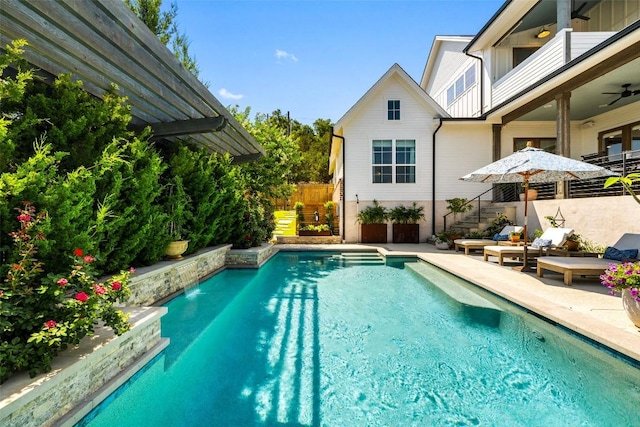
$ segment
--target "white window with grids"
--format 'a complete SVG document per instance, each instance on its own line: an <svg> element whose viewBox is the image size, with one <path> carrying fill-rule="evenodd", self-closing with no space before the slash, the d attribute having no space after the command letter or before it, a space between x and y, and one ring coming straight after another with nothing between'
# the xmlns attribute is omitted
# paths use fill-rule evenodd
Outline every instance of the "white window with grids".
<svg viewBox="0 0 640 427"><path fill-rule="evenodd" d="M452 85L448 87L446 93L447 107L451 104L468 90L475 85L476 81L476 70L475 66L472 66L466 70L464 74L457 79Z"/></svg>
<svg viewBox="0 0 640 427"><path fill-rule="evenodd" d="M372 140L372 183L415 183L416 161L416 151L415 140L411 139L399 139L395 141L389 139Z"/></svg>
<svg viewBox="0 0 640 427"><path fill-rule="evenodd" d="M388 120L400 120L400 100L388 100Z"/></svg>

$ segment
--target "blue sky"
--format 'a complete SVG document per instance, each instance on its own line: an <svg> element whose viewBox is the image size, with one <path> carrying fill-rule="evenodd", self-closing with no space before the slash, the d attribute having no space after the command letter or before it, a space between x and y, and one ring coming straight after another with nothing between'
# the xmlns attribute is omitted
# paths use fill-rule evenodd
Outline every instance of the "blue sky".
<svg viewBox="0 0 640 427"><path fill-rule="evenodd" d="M435 35L475 35L502 4L503 0L485 0L343 1L294 1L272 0L253 1L237 0L177 0L179 30L187 34L192 52L199 66L202 80L209 83L209 89L223 105L238 105L242 108L249 106L253 117L257 113L267 114L277 109L303 123L310 124L319 118L337 121L394 63L398 63L416 82L420 79Z"/></svg>

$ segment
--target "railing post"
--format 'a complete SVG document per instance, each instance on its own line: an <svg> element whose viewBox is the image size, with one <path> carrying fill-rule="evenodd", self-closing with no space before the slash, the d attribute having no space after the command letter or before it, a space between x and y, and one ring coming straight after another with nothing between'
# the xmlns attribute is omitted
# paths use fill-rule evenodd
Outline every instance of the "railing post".
<svg viewBox="0 0 640 427"><path fill-rule="evenodd" d="M479 195L478 198L478 223L482 222L481 221L481 199Z"/></svg>

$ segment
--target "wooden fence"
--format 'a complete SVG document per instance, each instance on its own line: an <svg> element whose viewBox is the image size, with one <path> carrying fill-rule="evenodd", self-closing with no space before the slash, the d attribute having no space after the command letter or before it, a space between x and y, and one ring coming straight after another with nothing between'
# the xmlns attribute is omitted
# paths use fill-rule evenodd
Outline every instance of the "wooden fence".
<svg viewBox="0 0 640 427"><path fill-rule="evenodd" d="M325 223L325 214L327 213L323 205L332 199L334 188L334 184L308 183L300 183L296 185L296 190L289 199L280 199L272 200L275 206L276 210L293 210L295 202L302 202L305 206L302 212L305 218L305 223L310 224L314 224L314 214L317 209L320 219L319 223ZM334 234L338 234L339 222L337 216L337 205L334 211Z"/></svg>

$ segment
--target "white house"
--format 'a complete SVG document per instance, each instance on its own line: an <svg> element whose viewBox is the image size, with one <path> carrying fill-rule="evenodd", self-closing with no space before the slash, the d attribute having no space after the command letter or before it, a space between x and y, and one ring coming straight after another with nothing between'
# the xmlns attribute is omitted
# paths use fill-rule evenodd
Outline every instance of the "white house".
<svg viewBox="0 0 640 427"><path fill-rule="evenodd" d="M335 124L330 162L336 190L334 197L340 207L342 238L349 243L359 241L356 213L375 199L387 207L416 202L425 207L426 220L421 226L421 240L443 229L447 198L460 197L516 206L521 219L523 210L516 197L490 185L461 182L459 177L522 148L530 141L537 146L567 157L596 161L623 174L640 170L640 95L640 46L640 0L593 1L549 0L506 1L474 37L439 36L435 38L419 86L396 64ZM560 207L568 225L580 233L603 244L614 241L624 232L640 232L640 208L618 188L614 192L602 193L602 181L539 185L540 198L530 205L535 220L529 225L546 228L544 216L554 215Z"/></svg>

